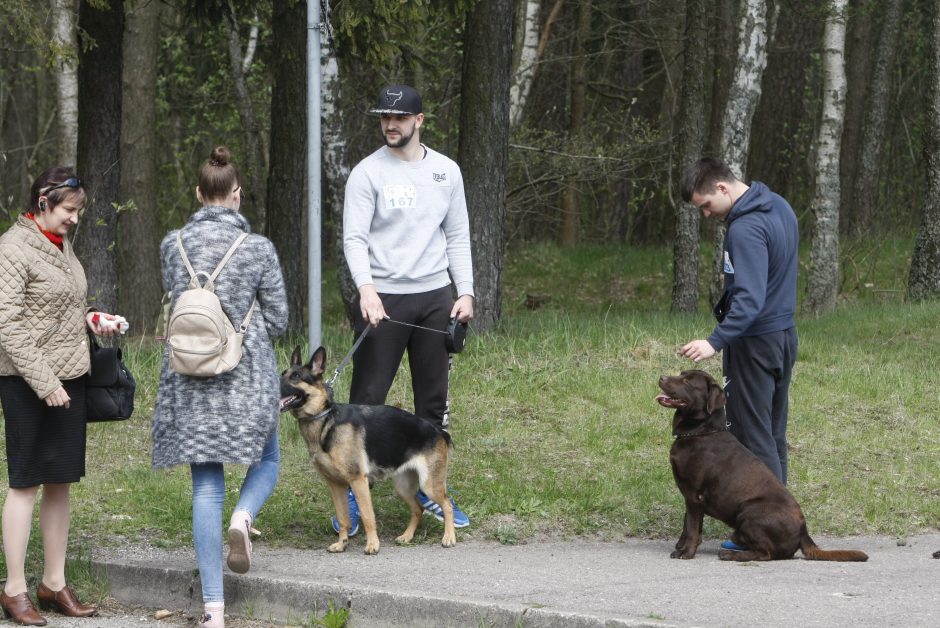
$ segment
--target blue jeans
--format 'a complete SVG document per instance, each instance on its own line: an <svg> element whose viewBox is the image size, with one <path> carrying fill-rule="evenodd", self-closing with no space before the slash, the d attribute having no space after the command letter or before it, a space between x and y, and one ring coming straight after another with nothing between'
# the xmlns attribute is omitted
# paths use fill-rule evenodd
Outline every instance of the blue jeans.
<svg viewBox="0 0 940 628"><path fill-rule="evenodd" d="M204 602L224 602L222 564L223 532L222 520L225 489L223 463L191 464L193 491L192 507L193 517L193 537ZM250 465L240 491L235 511L243 510L248 512L253 520L265 502L272 493L278 478L280 466L280 453L276 429L265 445L260 461Z"/></svg>

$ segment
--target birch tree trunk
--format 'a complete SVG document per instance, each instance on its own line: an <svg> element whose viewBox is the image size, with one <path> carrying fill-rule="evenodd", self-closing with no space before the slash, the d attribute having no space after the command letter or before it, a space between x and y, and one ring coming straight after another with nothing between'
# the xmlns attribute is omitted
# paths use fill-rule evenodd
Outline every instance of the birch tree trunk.
<svg viewBox="0 0 940 628"><path fill-rule="evenodd" d="M162 282L159 265L153 262L159 258L159 246L162 235L157 206L156 117L157 65L160 42L159 37L161 4L150 0L126 3L125 22L121 139L120 200L122 207L117 216L118 305L120 313L130 321L134 334L147 334L153 332L160 313ZM132 209L125 207L130 201L135 205Z"/></svg>
<svg viewBox="0 0 940 628"><path fill-rule="evenodd" d="M705 0L687 0L686 9L684 65L677 124L677 142L680 152L675 168L677 181L685 169L694 163L701 155L706 133L705 104L708 91L705 80L708 56L702 52L708 48ZM676 226L673 250L673 272L672 311L692 313L697 310L699 294L698 286L700 214L696 206L683 202L677 194L674 198Z"/></svg>
<svg viewBox="0 0 940 628"><path fill-rule="evenodd" d="M540 0L525 0L525 12L523 25L519 60L510 90L510 127L514 128L521 122L525 104L534 78L537 64L540 33L539 22L541 4Z"/></svg>
<svg viewBox="0 0 940 628"><path fill-rule="evenodd" d="M267 182L267 200L268 232L281 260L289 308L289 331L303 336L305 328L304 315L307 304L307 255L305 218L306 146L307 129L306 124L306 2L302 0L274 0L272 4L272 33L270 69L273 81L271 96L270 165Z"/></svg>
<svg viewBox="0 0 940 628"><path fill-rule="evenodd" d="M835 307L838 290L839 268L839 205L841 196L840 179L840 153L845 107L846 81L845 68L846 16L847 0L830 0L830 15L825 26L823 42L823 107L817 147L815 197L812 205L815 221L806 299L803 305L805 311L816 315L830 311Z"/></svg>
<svg viewBox="0 0 940 628"><path fill-rule="evenodd" d="M851 223L853 232L857 235L868 234L879 197L879 176L882 151L888 120L888 109L891 98L891 77L894 70L903 4L903 0L885 0L875 64L867 100L867 109L862 135L858 172L853 179L854 183Z"/></svg>
<svg viewBox="0 0 940 628"><path fill-rule="evenodd" d="M512 0L479 0L467 16L465 33L461 83L461 102L458 159L463 174L470 221L476 299L474 327L481 332L492 328L501 317L501 284L504 262L509 126L509 96L512 55Z"/></svg>
<svg viewBox="0 0 940 628"><path fill-rule="evenodd" d="M52 17L54 24L54 39L57 50L55 75L56 91L57 152L56 159L59 164L75 166L77 159L78 125L77 31L76 27L78 8L78 0L52 0Z"/></svg>
<svg viewBox="0 0 940 628"><path fill-rule="evenodd" d="M722 120L722 135L720 145L720 155L724 162L742 181L746 181L746 167L750 141L752 119L761 95L761 82L767 59L766 51L768 42L768 12L766 0L744 0L744 10L739 21L737 61ZM722 292L722 251L725 229L722 224L715 232L715 246L710 285L710 297L712 302L716 302Z"/></svg>
<svg viewBox="0 0 940 628"><path fill-rule="evenodd" d="M586 106L587 62L585 51L586 41L590 34L592 5L591 0L580 0L577 33L575 40L572 63L570 113L568 131L569 138L573 138L580 132L583 122ZM580 223L581 219L580 202L580 192L577 181L568 181L562 200L562 219L560 241L562 245L570 246L578 243L580 239Z"/></svg>
<svg viewBox="0 0 940 628"><path fill-rule="evenodd" d="M908 284L908 297L913 300L940 299L940 3L936 3L934 11L931 37L932 45L931 56L929 121L927 142L928 169L927 190L920 228L917 237L913 254Z"/></svg>
<svg viewBox="0 0 940 628"><path fill-rule="evenodd" d="M360 314L353 307L358 291L348 268L343 247L343 215L345 184L350 172L346 151L346 138L340 105L342 101L339 63L328 38L325 33L321 40L322 129L321 134L323 149L323 167L327 193L326 199L328 211L334 226L334 252L336 260L338 285L348 320L351 326Z"/></svg>
<svg viewBox="0 0 940 628"><path fill-rule="evenodd" d="M229 60L240 118L243 129L245 145L245 154L240 158L246 167L249 186L241 192L246 201L242 205L242 211L250 221L254 232L262 234L266 234L266 162L264 146L245 77L244 62L233 3L229 0L225 14L224 22L228 37Z"/></svg>

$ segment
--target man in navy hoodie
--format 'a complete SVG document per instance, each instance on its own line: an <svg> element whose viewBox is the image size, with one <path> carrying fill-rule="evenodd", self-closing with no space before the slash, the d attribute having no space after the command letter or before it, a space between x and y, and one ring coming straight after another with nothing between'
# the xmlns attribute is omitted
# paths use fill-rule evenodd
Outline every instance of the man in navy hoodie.
<svg viewBox="0 0 940 628"><path fill-rule="evenodd" d="M723 162L706 156L684 172L680 185L683 199L699 208L705 217L715 216L725 221L727 231L723 247L724 294L714 309L718 323L709 338L692 341L682 347L681 354L697 362L722 351L727 410L731 431L739 441L765 463L783 483L787 483L787 446L786 435L789 385L797 351L795 319L799 235L796 216L787 201L756 180L749 186L738 180Z"/></svg>

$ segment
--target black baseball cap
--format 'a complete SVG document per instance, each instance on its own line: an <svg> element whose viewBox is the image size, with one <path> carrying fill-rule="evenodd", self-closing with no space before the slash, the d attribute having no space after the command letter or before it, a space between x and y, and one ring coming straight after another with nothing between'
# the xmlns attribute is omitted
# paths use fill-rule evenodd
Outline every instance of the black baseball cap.
<svg viewBox="0 0 940 628"><path fill-rule="evenodd" d="M416 115L423 112L421 98L419 94L414 88L407 85L389 85L380 89L378 97L378 105L369 111L370 113L379 114Z"/></svg>

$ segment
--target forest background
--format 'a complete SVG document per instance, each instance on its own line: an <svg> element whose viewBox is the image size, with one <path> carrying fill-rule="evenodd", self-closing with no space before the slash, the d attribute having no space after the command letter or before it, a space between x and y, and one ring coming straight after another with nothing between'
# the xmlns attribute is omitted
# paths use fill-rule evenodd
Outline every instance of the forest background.
<svg viewBox="0 0 940 628"><path fill-rule="evenodd" d="M708 261L722 233L678 198L676 180L683 167L704 153L722 156L745 181L761 180L789 200L797 213L806 250L804 312L830 311L853 278L851 269L882 238L900 236L911 241L908 296L933 297L940 291L937 131L938 7L931 0L580 0L321 0L323 103L323 250L347 307L354 293L337 246L345 178L351 166L381 144L378 122L366 113L382 83L414 83L423 94L427 119L421 139L462 164L471 211L478 303L478 330L491 328L502 316L502 272L506 248L537 242L673 247L672 310L695 313L714 300L719 275ZM164 232L183 223L193 210L196 171L215 143L231 145L244 177L244 211L255 229L273 239L282 258L291 301L291 330L303 331L306 300L305 88L306 3L293 0L0 1L0 228L23 210L32 179L52 163L76 164L93 198L73 241L90 277L92 296L101 307L126 314L137 331L153 330L162 296L156 250Z"/></svg>

